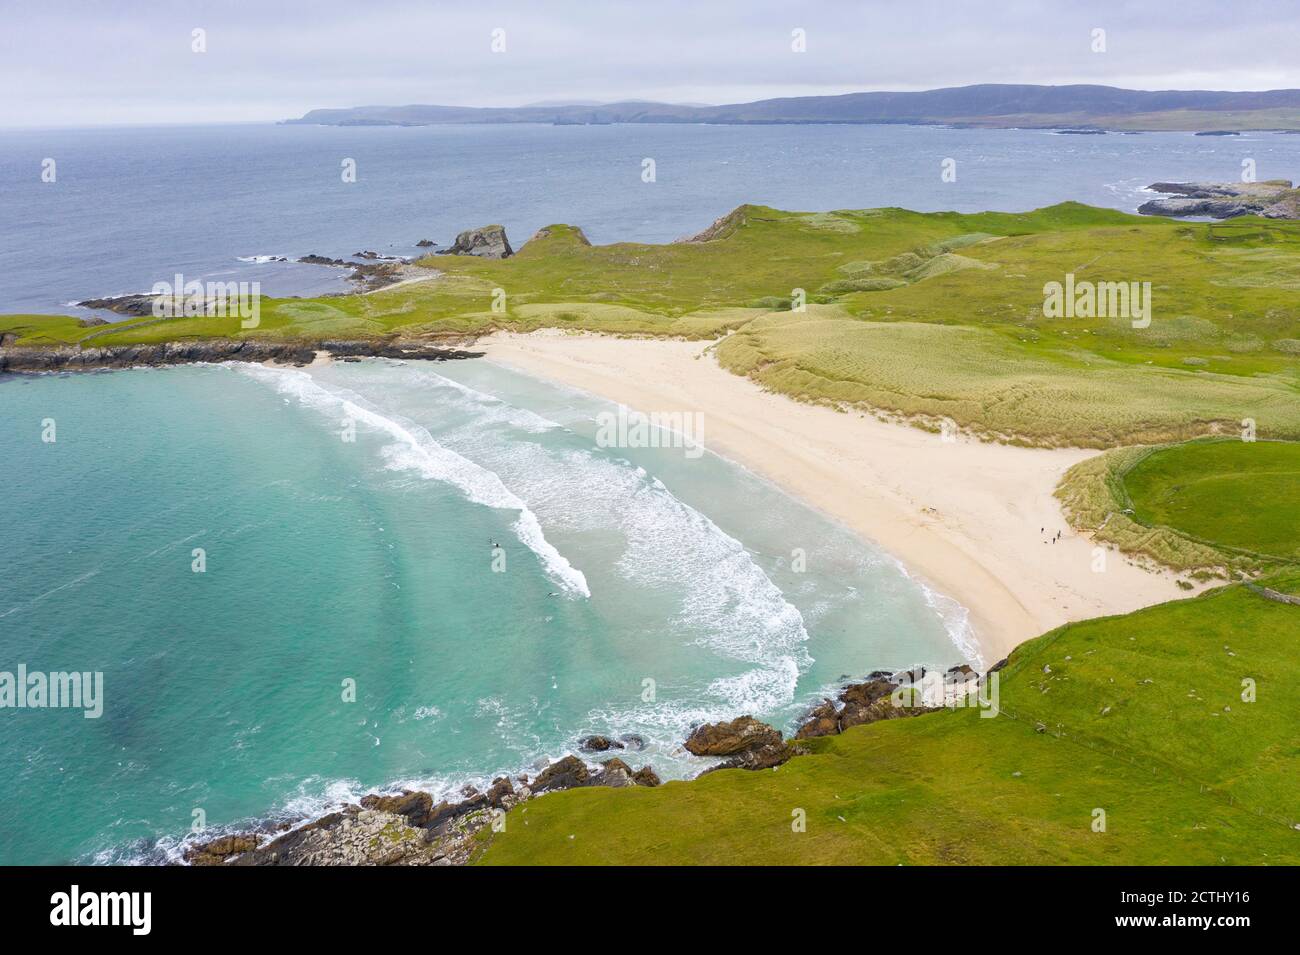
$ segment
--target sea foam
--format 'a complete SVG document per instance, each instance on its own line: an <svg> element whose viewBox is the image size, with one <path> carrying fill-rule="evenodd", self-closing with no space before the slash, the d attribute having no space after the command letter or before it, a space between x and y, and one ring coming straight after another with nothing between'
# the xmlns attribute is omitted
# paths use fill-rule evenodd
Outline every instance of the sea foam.
<svg viewBox="0 0 1300 955"><path fill-rule="evenodd" d="M573 566L546 538L536 515L525 502L506 488L497 474L482 467L439 443L424 427L375 409L362 397L346 389L323 386L305 371L271 368L254 364L234 363L234 367L256 379L272 384L282 394L295 398L306 407L350 419L389 436L394 441L382 450L388 467L394 470L412 470L426 478L456 487L471 502L494 508L519 512L512 529L520 541L538 556L548 576L569 593L589 597L591 593L584 574Z"/></svg>

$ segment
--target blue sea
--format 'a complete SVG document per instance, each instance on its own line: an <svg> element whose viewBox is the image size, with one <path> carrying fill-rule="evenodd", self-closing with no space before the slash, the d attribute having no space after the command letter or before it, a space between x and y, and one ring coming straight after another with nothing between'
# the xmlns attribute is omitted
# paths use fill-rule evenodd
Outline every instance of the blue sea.
<svg viewBox="0 0 1300 955"><path fill-rule="evenodd" d="M928 211L1021 211L1069 200L1133 211L1147 197L1143 187L1158 180L1238 180L1244 159L1254 159L1257 178L1300 178L1300 136L1266 133L1207 138L1188 133L1064 135L1038 130L988 130L901 126L696 126L692 125L347 127L228 125L223 126L0 131L0 313L69 312L67 302L147 290L181 272L187 279L260 281L266 295L311 294L347 289L340 269L263 261L312 253L344 258L363 250L414 256L421 238L448 245L460 229L501 222L517 248L541 226L561 222L581 226L594 243L629 241L663 242L699 231L743 202L807 211L892 206ZM941 181L942 163L956 160L956 182ZM642 182L643 160L654 159L655 182ZM343 182L343 161L355 161L356 182ZM54 159L55 182L41 181L45 159Z"/></svg>
<svg viewBox="0 0 1300 955"><path fill-rule="evenodd" d="M623 756L668 778L689 777L708 765L679 746L693 724L750 713L790 730L804 710L839 683L874 669L978 661L962 608L914 579L890 556L729 461L672 447L606 448L596 438L603 401L478 360L438 363L371 360L292 369L239 364L0 378L0 478L7 522L0 540L0 671L101 671L104 713L94 720L73 709L0 709L0 863L143 862L176 859L197 819L208 836L262 822L299 820L376 789L408 784L447 794L505 772L532 772L591 733L640 736L645 748ZM517 245L540 226L561 220L581 225L593 241L665 240L696 231L743 201L809 210L898 204L919 209L1027 209L1071 198L1132 210L1149 180L1235 177L1243 157L1255 158L1261 177L1295 177L1300 137L1089 136L899 127L538 127L318 128L291 125L7 132L0 141L0 312L58 312L71 299L144 290L173 274L258 280L271 295L339 290L336 270L264 261L278 255L411 254L422 237L446 244L459 228L501 221ZM958 182L940 182L940 162L957 159ZM56 158L57 182L40 182L42 158ZM357 160L358 182L340 181L342 159ZM644 157L656 159L656 182L640 180Z"/></svg>

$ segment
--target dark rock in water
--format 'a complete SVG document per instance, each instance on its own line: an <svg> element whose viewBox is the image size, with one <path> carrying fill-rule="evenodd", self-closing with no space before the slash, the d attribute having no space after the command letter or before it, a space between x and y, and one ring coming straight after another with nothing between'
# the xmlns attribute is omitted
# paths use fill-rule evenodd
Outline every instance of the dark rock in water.
<svg viewBox="0 0 1300 955"><path fill-rule="evenodd" d="M422 239L415 243L416 247L421 248L428 248L435 247L437 243L428 239Z"/></svg>
<svg viewBox="0 0 1300 955"><path fill-rule="evenodd" d="M647 787L656 787L661 785L661 780L649 765L642 767L633 774L632 781L637 785Z"/></svg>
<svg viewBox="0 0 1300 955"><path fill-rule="evenodd" d="M471 255L486 258L504 259L514 254L508 240L503 226L494 224L474 229L466 230L458 234L452 246L445 250L441 250L438 254Z"/></svg>
<svg viewBox="0 0 1300 955"><path fill-rule="evenodd" d="M342 267L349 266L353 264L341 259L328 257L315 254L309 254L298 259L297 263Z"/></svg>
<svg viewBox="0 0 1300 955"><path fill-rule="evenodd" d="M602 762L602 768L605 773L614 770L626 772L630 777L633 772L630 766L619 758L615 757Z"/></svg>
<svg viewBox="0 0 1300 955"><path fill-rule="evenodd" d="M153 294L131 294L119 296L84 300L76 303L79 307L112 311L118 314L135 317L153 316L155 304L161 297Z"/></svg>
<svg viewBox="0 0 1300 955"><path fill-rule="evenodd" d="M1137 208L1140 214L1176 217L1203 216L1219 219L1227 219L1249 214L1257 214L1269 218L1300 219L1300 193L1289 180L1271 180L1260 182L1238 183L1190 182L1156 182L1147 188L1165 195L1161 198L1147 201Z"/></svg>
<svg viewBox="0 0 1300 955"><path fill-rule="evenodd" d="M769 768L784 762L790 757L781 733L769 725L748 716L743 716L731 721L702 725L694 730L684 744L688 752L701 756L721 756L730 758L716 768L737 768L756 769Z"/></svg>
<svg viewBox="0 0 1300 955"><path fill-rule="evenodd" d="M597 752L602 752L611 749L621 749L625 748L623 743L611 739L601 735L594 735L583 738L579 742L580 748L586 751Z"/></svg>
<svg viewBox="0 0 1300 955"><path fill-rule="evenodd" d="M1139 214L1179 217L1204 216L1219 219L1226 219L1248 214L1251 210L1241 203L1225 199L1167 198L1146 201L1138 207Z"/></svg>
<svg viewBox="0 0 1300 955"><path fill-rule="evenodd" d="M644 738L635 734L626 734L619 737L619 740L630 750L644 750L646 743Z"/></svg>
<svg viewBox="0 0 1300 955"><path fill-rule="evenodd" d="M574 788L586 785L590 779L590 773L583 761L577 757L569 755L543 769L530 786L533 792L538 793L556 789Z"/></svg>
<svg viewBox="0 0 1300 955"><path fill-rule="evenodd" d="M230 857L253 851L257 846L259 839L254 835L232 835L221 837L189 847L184 852L184 859L192 865L197 866L223 865Z"/></svg>
<svg viewBox="0 0 1300 955"><path fill-rule="evenodd" d="M1214 130L1210 131L1200 131L1195 133L1196 136L1223 137L1224 136L1239 136L1242 134L1238 131L1220 130Z"/></svg>

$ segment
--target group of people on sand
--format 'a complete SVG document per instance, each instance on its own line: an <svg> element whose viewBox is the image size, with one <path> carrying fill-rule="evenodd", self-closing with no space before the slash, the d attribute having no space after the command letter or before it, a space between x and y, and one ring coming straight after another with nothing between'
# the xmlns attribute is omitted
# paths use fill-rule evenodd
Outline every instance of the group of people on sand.
<svg viewBox="0 0 1300 955"><path fill-rule="evenodd" d="M1063 531L1058 530L1050 539L1050 541L1043 541L1045 542L1056 543L1061 538ZM1040 534L1045 534L1046 532L1045 527L1040 527Z"/></svg>

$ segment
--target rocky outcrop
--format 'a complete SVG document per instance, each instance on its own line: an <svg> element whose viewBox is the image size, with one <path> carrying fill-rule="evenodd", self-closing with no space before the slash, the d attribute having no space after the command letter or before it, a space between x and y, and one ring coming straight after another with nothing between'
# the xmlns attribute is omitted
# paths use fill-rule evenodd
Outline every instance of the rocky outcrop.
<svg viewBox="0 0 1300 955"><path fill-rule="evenodd" d="M584 762L575 756L567 756L541 771L533 782L531 788L536 792L542 792L552 789L574 788L587 785L591 778L590 774Z"/></svg>
<svg viewBox="0 0 1300 955"><path fill-rule="evenodd" d="M440 250L438 254L469 255L485 258L502 259L507 258L514 254L503 226L494 224L464 231L458 234L452 246L445 250Z"/></svg>
<svg viewBox="0 0 1300 955"><path fill-rule="evenodd" d="M693 730L683 746L693 755L727 757L724 761L710 770L726 768L763 769L778 765L788 760L791 754L779 731L767 724L746 715L730 721L702 725Z"/></svg>
<svg viewBox="0 0 1300 955"><path fill-rule="evenodd" d="M1270 180L1256 183L1157 182L1147 188L1166 196L1143 203L1137 210L1140 214L1178 217L1205 216L1217 219L1226 219L1254 213L1268 218L1291 219L1300 218L1300 193L1289 180Z"/></svg>
<svg viewBox="0 0 1300 955"><path fill-rule="evenodd" d="M625 745L620 742L601 735L593 735L584 738L579 741L579 746L582 750L590 752L603 752L612 749L624 749Z"/></svg>
<svg viewBox="0 0 1300 955"><path fill-rule="evenodd" d="M647 765L638 770L632 774L632 782L639 786L650 787L656 787L661 785L661 780L652 768Z"/></svg>
<svg viewBox="0 0 1300 955"><path fill-rule="evenodd" d="M530 784L526 778L497 777L485 793L467 785L456 798L434 803L430 793L412 790L370 794L340 810L273 837L257 832L222 837L186 848L183 858L192 865L278 866L327 865L459 865L469 861L476 845L476 833L493 823L504 824L505 813L518 804L548 792L588 786L659 786L660 779L648 765L634 772L625 761L614 757L595 769L571 754L544 768Z"/></svg>
<svg viewBox="0 0 1300 955"><path fill-rule="evenodd" d="M224 864L230 858L256 849L259 840L256 834L223 836L204 843L197 844L185 850L184 857L189 864L197 866L208 866Z"/></svg>
<svg viewBox="0 0 1300 955"><path fill-rule="evenodd" d="M677 238L673 240L673 244L702 243L725 237L732 234L746 223L749 206L742 205L716 220L708 227L696 234Z"/></svg>
<svg viewBox="0 0 1300 955"><path fill-rule="evenodd" d="M479 357L481 353L426 342L397 339L349 341L342 340L277 342L252 339L207 339L144 345L127 345L84 348L76 346L18 346L6 335L7 342L0 342L0 372L45 372L222 362L231 360L256 362L273 361L286 364L303 365L310 363L320 350L336 357L383 357L407 359L440 360Z"/></svg>
<svg viewBox="0 0 1300 955"><path fill-rule="evenodd" d="M865 681L846 685L837 697L838 703L827 698L811 709L795 733L796 740L836 735L851 727L880 721L921 715L939 708L935 699L917 698L928 677L936 677L922 666L892 675L889 671L877 671L869 674ZM966 663L951 668L944 674L940 689L945 702L955 701L957 695L968 693L972 682L980 679L979 674ZM998 669L1005 664L1005 660L989 671Z"/></svg>
<svg viewBox="0 0 1300 955"><path fill-rule="evenodd" d="M404 816L412 825L421 826L428 824L434 808L432 798L428 793L405 790L398 794L392 795L368 795L362 798L361 803L362 808Z"/></svg>
<svg viewBox="0 0 1300 955"><path fill-rule="evenodd" d="M553 225L540 228L528 241L532 242L545 239L555 234L557 229L561 229L566 234L582 246L591 246L590 242L581 228L576 226L557 226Z"/></svg>
<svg viewBox="0 0 1300 955"><path fill-rule="evenodd" d="M138 317L153 316L155 304L161 296L147 293L107 297L87 299L76 303L78 307L111 311L125 316Z"/></svg>

